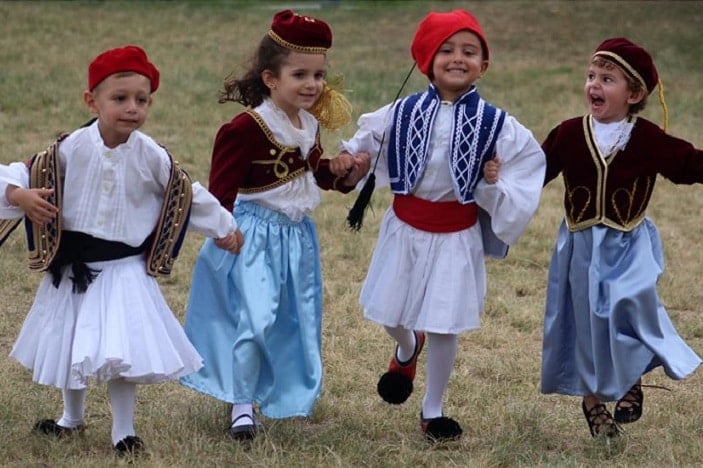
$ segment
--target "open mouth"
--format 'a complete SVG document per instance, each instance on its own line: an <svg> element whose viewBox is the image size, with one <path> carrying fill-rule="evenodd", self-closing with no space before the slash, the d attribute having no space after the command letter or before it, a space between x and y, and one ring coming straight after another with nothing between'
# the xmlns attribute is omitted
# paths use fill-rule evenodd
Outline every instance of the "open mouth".
<svg viewBox="0 0 703 468"><path fill-rule="evenodd" d="M599 96L591 95L590 98L590 102L592 106L597 106L595 107L602 106L605 102L603 98Z"/></svg>

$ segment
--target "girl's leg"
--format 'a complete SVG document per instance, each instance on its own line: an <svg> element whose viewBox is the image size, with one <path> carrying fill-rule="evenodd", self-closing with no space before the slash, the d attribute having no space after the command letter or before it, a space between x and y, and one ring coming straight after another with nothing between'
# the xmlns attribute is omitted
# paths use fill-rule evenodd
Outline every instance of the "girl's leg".
<svg viewBox="0 0 703 468"><path fill-rule="evenodd" d="M448 385L449 379L453 370L458 346L458 335L427 333L428 344L427 361L426 368L427 372L426 379L426 390L422 406L422 414L425 419L437 418L442 416L443 397Z"/></svg>
<svg viewBox="0 0 703 468"><path fill-rule="evenodd" d="M249 404L237 404L233 405L231 419L232 423L232 427L242 426L243 425L252 424L253 420L253 406L250 402Z"/></svg>
<svg viewBox="0 0 703 468"><path fill-rule="evenodd" d="M112 416L112 430L111 434L113 445L117 445L121 441L125 439L129 436L135 436L134 421L135 404L136 384L128 382L123 379L114 379L107 382Z"/></svg>
<svg viewBox="0 0 703 468"><path fill-rule="evenodd" d="M250 440L255 437L258 429L256 420L253 411L253 406L250 402L249 404L237 404L233 405L231 417L232 421L229 429L229 433L231 437L237 440Z"/></svg>
<svg viewBox="0 0 703 468"><path fill-rule="evenodd" d="M582 405L582 409L590 430L592 437L596 437L600 435L604 435L610 438L618 436L620 432L611 414L603 403L594 395L588 395L583 397Z"/></svg>

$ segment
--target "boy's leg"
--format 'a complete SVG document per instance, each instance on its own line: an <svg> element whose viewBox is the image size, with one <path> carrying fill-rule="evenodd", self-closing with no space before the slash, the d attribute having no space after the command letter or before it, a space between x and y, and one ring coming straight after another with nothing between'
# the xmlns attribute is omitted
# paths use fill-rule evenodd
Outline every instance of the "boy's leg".
<svg viewBox="0 0 703 468"><path fill-rule="evenodd" d="M113 445L117 445L121 441L130 436L135 436L134 421L136 384L128 382L123 379L112 379L107 384L112 416L112 429L111 434Z"/></svg>
<svg viewBox="0 0 703 468"><path fill-rule="evenodd" d="M67 428L77 428L83 424L85 416L85 401L87 392L87 388L76 390L66 389L62 390L64 407L62 418L58 421L58 425Z"/></svg>
<svg viewBox="0 0 703 468"><path fill-rule="evenodd" d="M454 366L458 345L458 335L446 334L427 333L428 345L426 388L421 414L421 429L427 438L433 442L458 439L464 432L458 422L443 415L442 407L444 395Z"/></svg>

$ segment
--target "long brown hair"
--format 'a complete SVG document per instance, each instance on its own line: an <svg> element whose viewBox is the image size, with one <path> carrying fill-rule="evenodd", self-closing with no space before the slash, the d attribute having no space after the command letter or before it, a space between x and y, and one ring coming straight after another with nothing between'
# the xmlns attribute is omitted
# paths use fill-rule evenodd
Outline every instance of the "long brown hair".
<svg viewBox="0 0 703 468"><path fill-rule="evenodd" d="M270 91L263 81L261 75L264 70L269 70L277 76L286 58L290 54L290 50L279 45L266 34L261 41L251 61L251 65L241 78L230 75L224 80L224 89L220 90L219 103L230 101L238 102L246 106L255 107L262 103L265 97L270 95Z"/></svg>

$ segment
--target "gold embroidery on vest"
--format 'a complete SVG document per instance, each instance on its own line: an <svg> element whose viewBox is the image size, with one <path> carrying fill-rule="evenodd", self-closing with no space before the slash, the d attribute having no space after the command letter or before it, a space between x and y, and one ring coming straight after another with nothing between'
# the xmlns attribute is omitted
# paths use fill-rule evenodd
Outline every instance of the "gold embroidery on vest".
<svg viewBox="0 0 703 468"><path fill-rule="evenodd" d="M617 217L617 221L623 228L629 228L634 220L637 225L639 222L639 218L643 215L644 207L651 185L651 179L646 176L645 181L646 183L643 196L641 197L642 201L639 206L635 207L635 200L638 192L639 178L634 181L630 190L626 188L619 188L614 191L611 197L611 204L613 211ZM624 213L620 210L620 206L617 202L620 194L625 194L625 205L626 209Z"/></svg>
<svg viewBox="0 0 703 468"><path fill-rule="evenodd" d="M570 218L575 225L581 222L588 207L590 206L592 193L586 186L578 186L572 189L569 188L565 182L565 188L569 203L569 220ZM578 214L574 214L577 208L575 201L575 195L579 192L585 192L586 196L586 200L581 207Z"/></svg>

